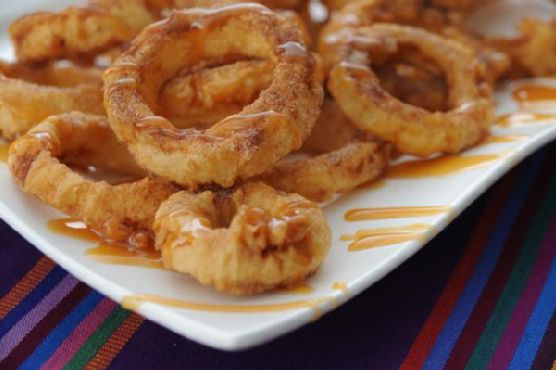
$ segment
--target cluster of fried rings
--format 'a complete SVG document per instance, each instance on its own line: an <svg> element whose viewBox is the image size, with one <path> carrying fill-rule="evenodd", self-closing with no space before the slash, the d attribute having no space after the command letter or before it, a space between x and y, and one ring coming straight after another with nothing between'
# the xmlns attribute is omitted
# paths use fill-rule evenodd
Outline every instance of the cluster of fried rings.
<svg viewBox="0 0 556 370"><path fill-rule="evenodd" d="M300 282L319 269L330 247L330 229L317 203L376 179L387 170L390 152L423 156L457 153L483 140L488 135L493 113L492 86L508 70L509 58L497 48L509 53L522 70L533 70L534 63L524 57L530 44L519 46L480 37L462 26L464 18L479 4L477 0L327 0L332 15L322 31L310 19L307 0L263 0L253 4L232 0L91 0L87 5L53 13L37 13L20 18L9 28L19 63L0 65L0 131L6 140L18 139L10 147L9 167L22 189L73 217L80 218L108 240L146 248L151 241L162 252L164 267L187 274L230 294L252 294ZM73 170L72 166L99 166L133 174L138 180L117 184L91 180ZM536 24L522 30L529 38L545 40L550 31ZM319 57L308 50L318 32ZM548 61L532 73L545 73L552 67ZM325 79L330 96L322 92Z"/></svg>
<svg viewBox="0 0 556 370"><path fill-rule="evenodd" d="M46 64L44 72L35 74L17 64L4 66L2 73L6 80L29 85L32 89L48 91L55 89L67 94L62 101L69 102L71 95L86 87L97 99L89 102L99 110L93 112L76 104L47 112L29 112L27 127L13 126L12 134L3 127L3 134L10 138L22 135L10 148L9 165L14 177L24 191L70 215L83 220L107 239L142 247L154 238L167 268L189 273L206 283L232 294L251 294L299 282L311 274L321 265L330 245L330 230L319 206L299 195L283 193L259 182L247 182L232 189L191 193L198 186L219 183L231 186L237 181L261 174L272 167L274 163L302 145L319 115L323 97L321 72L316 60L306 48L307 32L297 26L290 15L282 16L261 5L235 5L173 13L167 21L150 27L141 33L128 52L124 52L105 74L105 87L101 84L99 67L84 68L71 65ZM188 151L174 161L189 163L189 173L179 178L150 177L117 185L87 179L68 166L92 164L115 169L137 169L134 163L144 163L130 156L127 147L134 155L133 145L124 139L126 128L117 124L128 118L126 110L132 109L144 115L134 117L131 126L147 136L168 138L166 145L184 148L195 142L201 159L190 159ZM222 178L195 177L195 166L203 167L206 161L215 163L212 170L229 167L215 162L237 158L237 164ZM206 130L188 128L180 131L155 115L159 112L175 118L182 127L197 126L205 111L216 108ZM226 40L230 32L240 39L250 38L255 42L247 49L244 43L231 44L229 49L221 50L222 40ZM184 50L178 63L160 68L164 54ZM2 99L2 103L13 112L17 107L15 100ZM141 65L140 81L133 81L134 65ZM138 105L121 104L131 96L137 96ZM144 51L152 48L150 72ZM161 35L169 36L166 43L152 43ZM243 94L229 98L234 88L243 90ZM61 84L64 71L74 76ZM104 93L107 104L98 104L98 97ZM187 241L188 226L196 237ZM237 61L227 59L231 55L242 55ZM183 103L199 109L184 110ZM149 173L156 173L147 159ZM198 229L199 222L211 230ZM161 153L168 153L168 147L160 147ZM214 157L205 157L216 147ZM220 245L229 245L227 249L214 248ZM42 110L47 101L37 103ZM85 153L92 153L87 164ZM99 115L108 114L110 121Z"/></svg>

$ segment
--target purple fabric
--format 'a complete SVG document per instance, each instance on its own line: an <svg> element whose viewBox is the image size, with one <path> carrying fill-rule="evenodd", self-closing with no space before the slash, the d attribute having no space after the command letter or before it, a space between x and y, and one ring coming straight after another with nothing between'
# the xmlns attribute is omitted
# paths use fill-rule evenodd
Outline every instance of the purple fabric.
<svg viewBox="0 0 556 370"><path fill-rule="evenodd" d="M0 361L4 359L19 342L24 338L26 334L30 332L37 323L41 320L79 283L74 277L67 275L64 279L41 300L41 302L25 315L5 336L0 339Z"/></svg>

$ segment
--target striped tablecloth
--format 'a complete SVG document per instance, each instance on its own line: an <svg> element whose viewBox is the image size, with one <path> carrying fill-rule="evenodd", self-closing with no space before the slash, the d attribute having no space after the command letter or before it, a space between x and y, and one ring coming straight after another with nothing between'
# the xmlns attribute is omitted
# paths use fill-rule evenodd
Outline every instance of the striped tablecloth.
<svg viewBox="0 0 556 370"><path fill-rule="evenodd" d="M529 159L502 180L416 256L386 278L344 306L315 323L264 346L238 353L221 352L195 344L119 307L113 302L78 281L32 247L4 224L0 223L0 368L84 368L145 369L154 368L207 369L277 369L292 368L315 369L436 369L440 368L459 369L556 369L556 144Z"/></svg>

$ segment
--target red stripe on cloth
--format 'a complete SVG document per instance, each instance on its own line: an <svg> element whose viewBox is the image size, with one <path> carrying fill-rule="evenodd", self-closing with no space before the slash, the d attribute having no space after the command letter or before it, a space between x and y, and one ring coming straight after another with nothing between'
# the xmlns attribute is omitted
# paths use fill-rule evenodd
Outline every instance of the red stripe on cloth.
<svg viewBox="0 0 556 370"><path fill-rule="evenodd" d="M117 355L118 355L143 322L144 320L142 317L133 313L126 318L122 324L112 335L109 339L100 349L92 360L87 365L85 369L90 370L106 369Z"/></svg>
<svg viewBox="0 0 556 370"><path fill-rule="evenodd" d="M55 263L46 257L41 257L35 265L25 275L0 301L0 319L2 319L28 295L50 272L55 267Z"/></svg>
<svg viewBox="0 0 556 370"><path fill-rule="evenodd" d="M71 359L108 316L109 316L116 306L116 304L108 298L104 298L101 302L72 332L57 349L55 353L44 363L41 369L54 369L63 368Z"/></svg>
<svg viewBox="0 0 556 370"><path fill-rule="evenodd" d="M464 368L470 358L477 343L495 307L515 264L526 236L526 231L532 222L540 204L543 200L549 184L551 161L546 161L539 172L539 176L525 201L524 206L509 235L504 249L499 261L464 328L446 364L446 368Z"/></svg>
<svg viewBox="0 0 556 370"><path fill-rule="evenodd" d="M4 362L9 368L19 366L35 349L40 343L58 324L83 298L90 290L85 284L79 283L67 296L63 298L57 306L26 335L22 342L19 343L5 360Z"/></svg>
<svg viewBox="0 0 556 370"><path fill-rule="evenodd" d="M507 178L498 185L491 200L479 222L474 234L464 255L456 268L442 293L410 349L400 368L402 370L412 370L418 368L422 368L431 350L434 346L437 338L448 318L475 266L485 247L490 233L496 222L496 217L503 207L512 188L517 172L512 172Z"/></svg>

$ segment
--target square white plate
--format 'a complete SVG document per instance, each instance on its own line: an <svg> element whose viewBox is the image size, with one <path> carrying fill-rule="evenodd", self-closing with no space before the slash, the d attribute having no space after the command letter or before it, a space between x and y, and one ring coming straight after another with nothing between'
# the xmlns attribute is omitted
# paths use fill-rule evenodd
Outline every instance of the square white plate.
<svg viewBox="0 0 556 370"><path fill-rule="evenodd" d="M341 304L368 287L413 255L494 182L526 156L556 137L556 118L533 122L494 127L492 136L499 137L464 153L463 157L474 157L465 161L476 165L448 174L418 178L389 178L379 186L359 190L344 196L324 209L333 231L333 243L330 254L319 272L307 282L311 288L303 292L283 292L245 298L231 297L217 293L209 288L201 286L187 276L159 270L101 263L86 256L85 251L94 246L89 243L51 232L47 227L48 220L63 216L31 197L23 194L12 180L5 164L0 162L0 216L31 243L81 280L118 302L134 294L152 294L182 301L187 308L178 308L145 302L136 308L137 312L173 331L206 345L227 350L235 350L259 344L300 327ZM404 227L416 224L425 225L424 230L401 243L355 252L348 251L349 242L340 240L341 235L354 233L359 230ZM386 218L354 222L347 221L344 216L351 208L439 207L440 213L420 217ZM34 0L0 5L0 27L5 30L9 21L19 14L38 9L58 8L69 1L50 2ZM543 80L515 83L498 92L498 114L518 111L520 107L512 98L512 91L525 82L556 87L556 80ZM530 105L527 110L556 115L556 101ZM0 57L12 58L6 34L0 35ZM435 166L446 166L453 162L439 161Z"/></svg>

